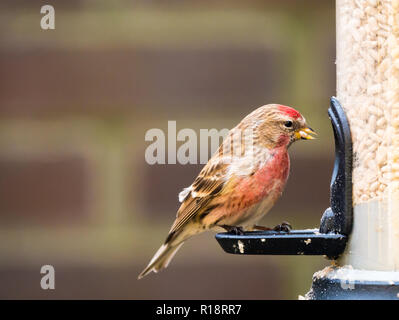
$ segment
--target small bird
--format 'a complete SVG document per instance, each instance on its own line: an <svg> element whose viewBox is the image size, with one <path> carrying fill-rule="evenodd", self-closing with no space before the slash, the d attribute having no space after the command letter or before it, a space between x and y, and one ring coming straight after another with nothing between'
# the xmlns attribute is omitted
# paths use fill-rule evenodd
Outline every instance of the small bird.
<svg viewBox="0 0 399 320"><path fill-rule="evenodd" d="M235 127L231 129L221 145L201 171L192 184L179 193L179 200L181 204L174 222L164 243L156 253L148 265L137 278L141 279L152 271L156 272L167 267L174 255L187 239L206 230L220 231L224 230L238 234L242 234L243 230L268 230L272 229L256 224L272 207L281 195L289 175L290 161L287 149L295 141L301 139L315 139L311 134L316 134L306 123L305 118L296 110L287 106L276 104L269 104L258 108L248 115ZM282 223L273 230L289 231L290 227L289 223Z"/></svg>

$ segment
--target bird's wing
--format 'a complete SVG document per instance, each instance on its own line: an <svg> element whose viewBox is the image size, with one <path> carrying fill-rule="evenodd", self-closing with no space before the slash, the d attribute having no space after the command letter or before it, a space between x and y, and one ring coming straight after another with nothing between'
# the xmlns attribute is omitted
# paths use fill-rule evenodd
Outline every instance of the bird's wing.
<svg viewBox="0 0 399 320"><path fill-rule="evenodd" d="M170 231L171 235L180 229L190 221L194 216L199 215L214 209L215 205L211 200L224 191L231 181L227 176L229 165L227 162L220 158L211 159L199 174L192 185L184 190L184 194L182 197L182 204L177 213L176 219Z"/></svg>

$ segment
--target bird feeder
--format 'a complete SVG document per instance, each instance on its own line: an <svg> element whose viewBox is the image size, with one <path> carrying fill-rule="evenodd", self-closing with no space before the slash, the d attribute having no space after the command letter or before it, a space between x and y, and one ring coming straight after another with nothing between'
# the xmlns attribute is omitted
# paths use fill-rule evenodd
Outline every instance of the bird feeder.
<svg viewBox="0 0 399 320"><path fill-rule="evenodd" d="M330 191L330 207L323 213L319 230L294 230L288 233L274 232L248 232L243 235L217 234L216 238L226 252L238 254L274 254L323 255L336 261L335 265L315 273L311 289L306 297L310 299L399 299L399 0L336 0L337 44L337 98L332 98L328 112L334 131L336 151Z"/></svg>

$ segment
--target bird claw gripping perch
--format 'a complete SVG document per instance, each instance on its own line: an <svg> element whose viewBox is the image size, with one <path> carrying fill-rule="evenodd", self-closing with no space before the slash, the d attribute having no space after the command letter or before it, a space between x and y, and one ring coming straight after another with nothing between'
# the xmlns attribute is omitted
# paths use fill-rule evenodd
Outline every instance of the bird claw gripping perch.
<svg viewBox="0 0 399 320"><path fill-rule="evenodd" d="M288 233L276 231L259 231L245 232L241 234L219 233L215 237L225 252L235 254L281 255L324 255L331 259L335 259L344 251L352 226L353 215L352 200L352 142L349 124L345 113L336 97L331 97L328 113L333 127L335 143L335 159L330 188L330 206L321 217L320 229L292 230Z"/></svg>

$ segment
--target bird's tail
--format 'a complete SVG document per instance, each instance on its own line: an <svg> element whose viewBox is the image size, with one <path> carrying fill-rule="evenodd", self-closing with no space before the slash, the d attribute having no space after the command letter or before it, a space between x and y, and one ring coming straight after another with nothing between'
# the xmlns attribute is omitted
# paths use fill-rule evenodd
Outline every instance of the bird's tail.
<svg viewBox="0 0 399 320"><path fill-rule="evenodd" d="M161 246L152 259L146 268L142 271L138 277L139 280L148 274L153 271L155 273L162 269L166 268L178 250L183 244L183 242L180 243L180 244L172 246L170 243L166 243Z"/></svg>

